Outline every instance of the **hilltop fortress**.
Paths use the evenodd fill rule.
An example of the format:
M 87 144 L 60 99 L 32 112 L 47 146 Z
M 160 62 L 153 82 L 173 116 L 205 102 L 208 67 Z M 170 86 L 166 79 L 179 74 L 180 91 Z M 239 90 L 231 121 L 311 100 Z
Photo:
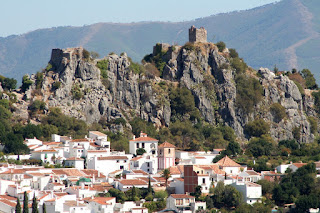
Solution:
M 189 30 L 189 42 L 207 42 L 207 32 L 204 27 L 200 27 L 198 30 L 195 26 L 192 26 Z

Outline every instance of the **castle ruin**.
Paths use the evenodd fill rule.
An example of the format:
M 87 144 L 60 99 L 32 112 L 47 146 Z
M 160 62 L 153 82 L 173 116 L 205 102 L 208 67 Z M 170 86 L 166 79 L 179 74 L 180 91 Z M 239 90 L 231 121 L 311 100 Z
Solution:
M 189 30 L 189 42 L 207 42 L 207 32 L 204 27 L 200 27 L 198 30 L 195 26 L 192 26 Z

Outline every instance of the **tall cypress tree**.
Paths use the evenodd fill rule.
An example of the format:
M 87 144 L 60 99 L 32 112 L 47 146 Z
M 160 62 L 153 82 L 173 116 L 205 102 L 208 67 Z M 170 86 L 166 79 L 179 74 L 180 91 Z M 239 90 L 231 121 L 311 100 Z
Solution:
M 28 204 L 28 195 L 26 191 L 24 193 L 23 210 L 23 213 L 29 213 Z
M 42 208 L 42 213 L 46 213 L 46 206 L 44 202 Z
M 150 177 L 149 175 L 148 189 L 148 193 L 152 193 L 152 189 Z
M 32 207 L 32 213 L 39 213 L 38 210 L 37 198 L 36 198 L 34 194 L 33 198 Z
M 19 198 L 17 198 L 17 203 L 15 209 L 15 213 L 21 213 L 21 207 Z

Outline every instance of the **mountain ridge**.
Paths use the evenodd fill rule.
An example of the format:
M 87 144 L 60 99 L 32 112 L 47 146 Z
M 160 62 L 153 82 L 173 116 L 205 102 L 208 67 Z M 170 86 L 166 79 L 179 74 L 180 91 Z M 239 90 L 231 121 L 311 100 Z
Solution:
M 81 27 L 58 27 L 33 31 L 23 35 L 0 38 L 0 74 L 20 80 L 24 73 L 35 73 L 48 61 L 50 50 L 54 48 L 64 48 L 78 46 L 82 46 L 91 51 L 95 51 L 104 56 L 106 51 L 119 53 L 126 52 L 136 61 L 140 61 L 150 50 L 154 43 L 163 42 L 182 45 L 187 41 L 186 30 L 192 25 L 205 27 L 208 31 L 208 40 L 225 41 L 229 47 L 236 48 L 242 57 L 254 68 L 261 66 L 271 68 L 275 65 L 282 70 L 289 70 L 299 63 L 298 69 L 304 68 L 310 58 L 304 58 L 299 51 L 302 47 L 298 45 L 298 49 L 294 45 L 307 38 L 302 44 L 309 43 L 312 39 L 307 28 L 311 26 L 309 21 L 308 27 L 303 20 L 304 14 L 301 5 L 305 5 L 308 12 L 311 6 L 305 4 L 305 0 L 284 0 L 248 10 L 219 14 L 184 22 L 147 22 L 125 23 L 98 23 Z M 310 68 L 318 78 L 320 74 L 316 68 L 317 63 L 312 61 Z M 320 4 L 316 2 L 312 4 Z

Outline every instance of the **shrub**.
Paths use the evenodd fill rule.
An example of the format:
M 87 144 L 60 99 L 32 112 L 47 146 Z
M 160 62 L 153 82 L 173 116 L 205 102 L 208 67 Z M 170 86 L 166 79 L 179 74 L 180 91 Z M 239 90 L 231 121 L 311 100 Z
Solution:
M 136 154 L 138 155 L 142 155 L 147 152 L 146 151 L 144 148 L 140 148 L 136 150 Z
M 194 97 L 191 92 L 190 90 L 185 87 L 181 87 L 181 88 L 172 89 L 169 94 L 170 102 L 171 109 L 173 114 L 178 114 L 182 115 L 190 112 L 194 110 L 195 108 L 195 104 Z
M 28 75 L 24 75 L 22 79 L 22 84 L 21 88 L 22 92 L 24 92 L 29 89 L 29 88 L 33 83 L 32 79 L 31 81 L 30 78 L 29 79 Z
M 43 73 L 41 72 L 37 72 L 36 75 L 36 89 L 41 89 L 41 88 L 43 81 Z
M 89 60 L 90 58 L 90 52 L 88 50 L 84 49 L 83 50 L 83 57 L 85 60 Z
M 7 78 L 3 76 L 0 75 L 0 81 L 1 85 L 4 90 L 11 90 L 16 88 L 17 82 L 14 78 Z
M 314 77 L 314 76 L 309 69 L 303 69 L 301 72 L 304 79 L 305 79 L 306 83 L 306 88 L 311 89 L 317 89 L 318 87 L 317 83 L 316 85 L 316 81 Z
M 49 62 L 45 70 L 48 71 L 50 71 L 52 68 L 52 66 Z
M 317 121 L 315 117 L 309 116 L 308 118 L 309 124 L 310 122 L 311 129 L 310 129 L 312 134 L 313 134 L 317 133 L 318 129 L 318 128 L 317 124 L 318 125 Z
M 52 90 L 54 91 L 60 88 L 61 84 L 61 82 L 57 81 L 55 82 L 54 82 L 52 86 Z
M 189 51 L 194 51 L 196 49 L 194 43 L 188 42 L 181 48 Z
M 259 103 L 260 102 L 262 98 L 263 90 L 262 86 L 258 80 L 252 77 L 249 77 L 243 74 L 236 77 L 236 83 L 237 94 L 236 99 L 236 105 L 240 108 L 246 113 L 249 113 L 253 111 L 255 105 Z
M 97 62 L 96 66 L 100 69 L 101 73 L 100 74 L 102 78 L 108 78 L 108 73 L 107 73 L 109 62 L 109 60 L 103 59 L 105 60 L 101 60 Z
M 316 110 L 319 115 L 320 111 L 320 91 L 316 92 L 313 92 L 312 95 L 314 98 L 314 102 Z
M 44 102 L 39 100 L 34 100 L 36 101 L 33 101 L 30 105 L 28 109 L 30 110 L 31 114 L 35 114 L 36 112 L 43 111 L 45 109 L 46 105 Z
M 233 58 L 231 61 L 231 66 L 235 69 L 237 74 L 245 73 L 245 72 L 247 68 L 247 64 L 242 60 L 244 59 L 237 58 Z
M 275 122 L 279 122 L 286 117 L 286 111 L 284 107 L 280 104 L 279 103 L 275 103 L 270 106 L 270 110 L 274 117 Z
M 249 143 L 246 151 L 247 153 L 251 153 L 254 157 L 266 156 L 270 156 L 274 147 L 273 148 L 273 144 L 266 138 L 264 137 L 260 138 L 252 138 Z
M 231 48 L 229 50 L 229 54 L 231 58 L 238 58 L 239 57 L 238 53 L 235 49 Z
M 143 65 L 136 63 L 135 63 L 131 61 L 129 68 L 129 69 L 135 73 L 136 74 L 141 74 L 145 72 L 145 69 Z
M 113 123 L 118 125 L 122 124 L 121 125 L 125 126 L 126 124 L 126 120 L 123 118 L 119 118 L 115 119 Z
M 83 98 L 84 96 L 82 91 L 79 85 L 77 84 L 76 84 L 72 87 L 71 91 L 73 99 L 79 100 Z
M 220 52 L 224 52 L 222 51 L 226 48 L 226 44 L 222 41 L 218 41 L 220 42 L 216 43 L 216 45 L 218 48 Z
M 263 135 L 268 133 L 270 131 L 270 127 L 269 124 L 262 119 L 254 119 L 256 120 L 247 123 L 244 128 L 244 132 L 250 137 L 259 137 Z
M 300 127 L 294 127 L 292 130 L 293 138 L 297 140 L 298 141 L 300 141 Z

